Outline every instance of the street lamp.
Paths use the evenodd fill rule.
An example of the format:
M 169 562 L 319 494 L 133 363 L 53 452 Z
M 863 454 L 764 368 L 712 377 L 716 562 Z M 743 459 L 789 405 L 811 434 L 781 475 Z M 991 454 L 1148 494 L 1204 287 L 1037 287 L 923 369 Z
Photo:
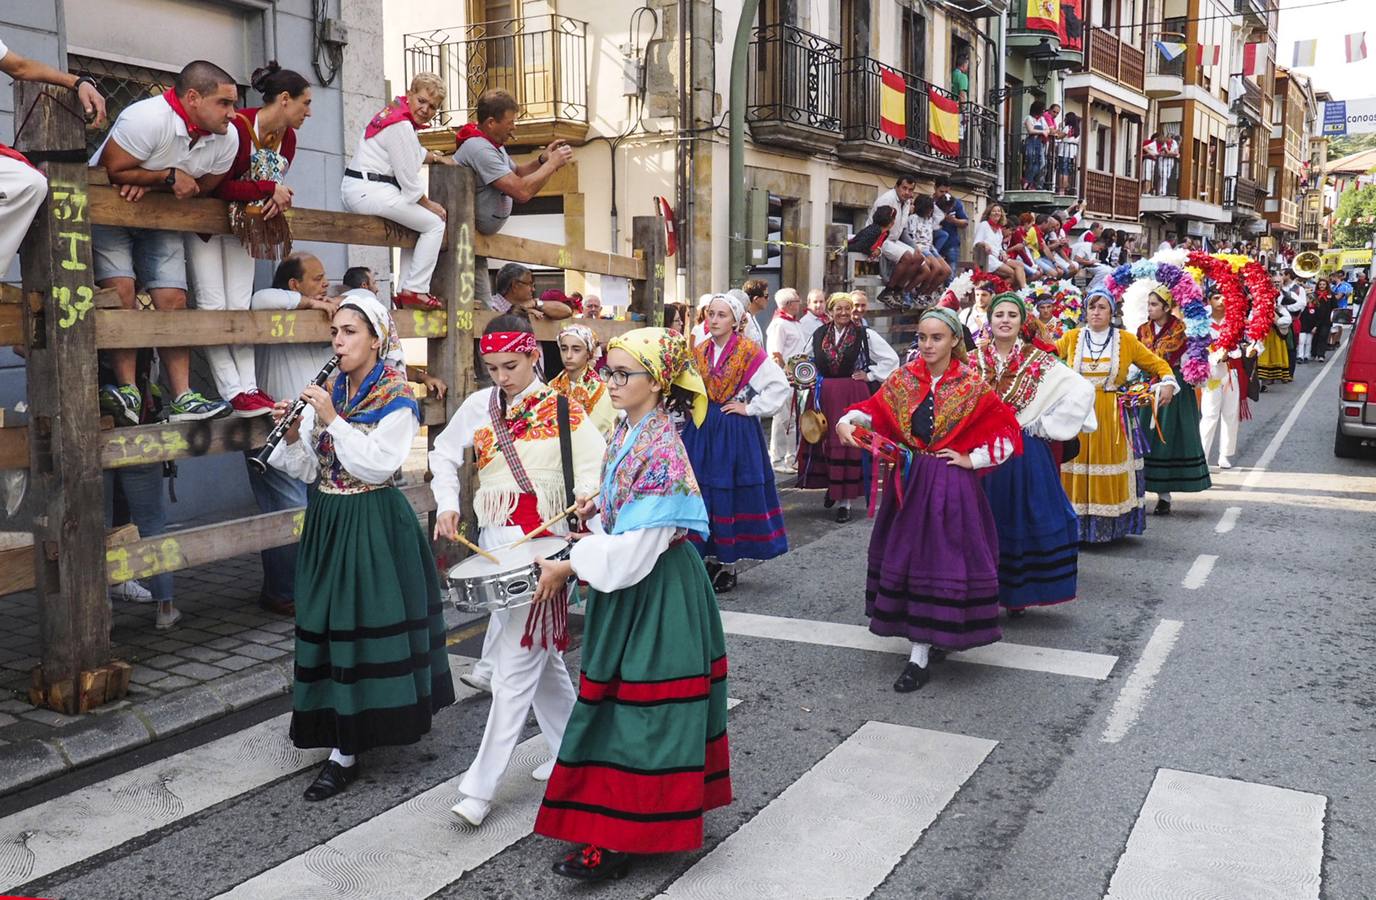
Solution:
M 1032 65 L 1032 71 L 1035 87 L 1028 85 L 1007 86 L 991 89 L 988 93 L 990 107 L 998 106 L 1012 97 L 1027 93 L 1040 92 L 1048 82 L 1053 65 L 1059 58 L 1057 51 L 1050 47 L 1048 38 L 1042 37 L 1036 48 L 1029 51 L 1026 55 Z

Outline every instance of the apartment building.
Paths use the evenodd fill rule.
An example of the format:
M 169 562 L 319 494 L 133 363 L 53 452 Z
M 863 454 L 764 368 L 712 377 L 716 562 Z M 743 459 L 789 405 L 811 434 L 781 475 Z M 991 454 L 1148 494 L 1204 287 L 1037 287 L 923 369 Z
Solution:
M 1300 239 L 1301 203 L 1307 188 L 1307 178 L 1310 167 L 1310 135 L 1316 122 L 1318 108 L 1309 79 L 1282 67 L 1278 67 L 1275 74 L 1266 183 L 1267 196 L 1264 202 L 1264 214 L 1272 232 L 1281 242 L 1296 243 Z
M 444 124 L 455 127 L 470 119 L 477 98 L 486 88 L 505 88 L 523 105 L 513 154 L 531 153 L 555 136 L 575 145 L 575 161 L 538 199 L 516 210 L 506 232 L 624 253 L 631 252 L 630 217 L 655 213 L 655 197 L 663 197 L 675 211 L 679 249 L 665 270 L 668 299 L 691 297 L 753 277 L 800 288 L 841 286 L 849 276 L 834 250 L 900 172 L 916 173 L 927 191 L 935 177 L 950 177 L 972 218 L 980 215 L 997 178 L 999 116 L 989 99 L 1001 69 L 996 32 L 1004 0 L 846 0 L 820 5 L 787 0 L 761 0 L 756 16 L 742 24 L 740 0 L 634 3 L 603 0 L 471 0 L 450 12 L 397 0 L 385 0 L 386 72 L 397 90 L 418 70 L 437 70 L 450 84 Z M 743 183 L 733 186 L 729 179 L 731 62 L 739 47 L 747 66 Z M 959 147 L 939 146 L 928 138 L 933 97 L 959 107 Z M 734 229 L 727 212 L 732 188 L 747 192 L 747 221 Z M 884 123 L 885 91 L 898 92 L 902 129 Z M 952 90 L 957 62 L 969 59 L 969 87 L 961 98 Z M 609 292 L 599 278 L 570 274 L 566 286 Z M 731 269 L 732 243 L 744 251 L 749 273 Z

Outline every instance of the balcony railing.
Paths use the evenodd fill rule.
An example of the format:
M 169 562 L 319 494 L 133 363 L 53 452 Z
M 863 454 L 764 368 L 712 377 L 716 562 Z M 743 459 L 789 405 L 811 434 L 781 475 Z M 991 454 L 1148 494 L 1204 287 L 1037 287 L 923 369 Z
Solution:
M 1147 76 L 1183 78 L 1186 59 L 1190 55 L 1188 45 L 1185 51 L 1172 60 L 1168 60 L 1155 45 L 1155 41 L 1166 43 L 1186 45 L 1186 36 L 1178 33 L 1161 32 L 1149 41 L 1146 56 Z
M 1238 75 L 1236 80 L 1241 82 L 1241 92 L 1234 95 L 1231 110 L 1238 115 L 1247 118 L 1254 125 L 1261 124 L 1262 115 L 1261 108 L 1261 89 L 1257 84 Z
M 1120 220 L 1135 221 L 1139 214 L 1140 183 L 1135 179 L 1097 171 L 1087 170 L 1085 174 L 1085 187 L 1086 215 L 1108 217 Z
M 1144 90 L 1145 58 L 1143 51 L 1122 41 L 1112 32 L 1095 26 L 1087 30 L 1086 39 L 1088 46 L 1085 68 L 1091 72 L 1113 80 L 1139 93 Z
M 993 175 L 996 171 L 996 163 L 998 140 L 998 116 L 995 111 L 972 102 L 961 103 L 961 149 L 959 164 L 961 169 L 981 171 Z
M 1143 194 L 1152 196 L 1180 197 L 1180 185 L 1179 181 L 1180 161 L 1178 156 L 1152 158 L 1143 156 L 1142 163 Z
M 419 72 L 437 72 L 446 84 L 447 97 L 436 123 L 453 125 L 472 120 L 479 97 L 487 90 L 502 89 L 511 94 L 520 106 L 518 117 L 518 140 L 523 143 L 532 135 L 531 125 L 571 124 L 584 134 L 588 124 L 587 23 L 560 15 L 538 15 L 480 23 L 403 36 L 406 81 Z
M 1019 133 L 1016 140 L 1009 149 L 1005 174 L 1007 189 L 1011 191 L 1032 191 L 1055 194 L 1058 183 L 1056 168 L 1057 164 L 1057 143 L 1053 137 L 1039 143 L 1031 139 L 1026 134 Z
M 870 56 L 847 58 L 841 62 L 842 139 L 847 142 L 860 141 L 894 145 L 923 157 L 955 163 L 958 156 L 943 153 L 932 146 L 930 140 L 930 104 L 929 89 L 951 100 L 957 99 L 950 91 L 932 85 L 924 79 L 890 66 L 884 66 Z M 886 69 L 900 76 L 904 82 L 905 137 L 897 140 L 883 131 L 881 125 L 882 74 Z
M 1253 180 L 1235 176 L 1225 176 L 1224 184 L 1223 207 L 1228 208 L 1241 208 L 1255 211 L 1263 194 L 1259 184 Z
M 839 138 L 841 132 L 840 103 L 841 52 L 838 44 L 790 25 L 772 24 L 755 30 L 750 49 L 749 105 L 746 120 L 751 123 L 777 123 L 798 126 L 834 134 Z

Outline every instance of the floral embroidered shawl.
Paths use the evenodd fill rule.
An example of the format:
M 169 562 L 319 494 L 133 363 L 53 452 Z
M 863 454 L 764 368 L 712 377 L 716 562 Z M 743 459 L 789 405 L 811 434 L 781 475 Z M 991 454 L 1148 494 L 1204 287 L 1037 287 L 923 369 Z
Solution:
M 992 454 L 999 439 L 1009 439 L 1016 455 L 1021 452 L 1021 430 L 1013 410 L 997 396 L 975 367 L 964 365 L 953 358 L 937 385 L 934 400 L 934 422 L 931 442 L 926 444 L 912 434 L 911 421 L 918 407 L 932 391 L 932 378 L 921 358 L 894 371 L 876 395 L 849 408 L 867 413 L 872 419 L 872 430 L 890 439 L 928 453 L 948 448 L 964 454 L 983 446 Z
M 715 362 L 709 362 L 709 351 L 716 351 L 715 343 L 709 340 L 696 344 L 693 351 L 696 364 L 706 386 L 709 400 L 718 404 L 728 403 L 737 397 L 767 358 L 763 349 L 751 339 L 738 335 L 732 335 L 725 346 L 717 353 Z
M 408 410 L 420 421 L 421 413 L 404 375 L 384 361 L 378 363 L 361 384 L 359 390 L 350 398 L 346 398 L 348 378 L 342 375 L 336 377 L 331 394 L 336 413 L 348 423 L 367 432 L 389 414 L 398 410 Z M 333 444 L 333 437 L 327 430 L 321 429 L 316 441 L 316 451 L 323 477 L 332 482 L 336 488 L 345 489 L 354 486 L 356 481 L 339 463 Z
M 1020 412 L 1035 398 L 1045 375 L 1050 369 L 1062 364 L 1057 356 L 1020 339 L 1016 343 L 1007 360 L 1001 365 L 992 338 L 980 344 L 973 357 L 981 378 L 993 388 L 996 394 L 1016 412 Z
M 660 527 L 672 527 L 694 531 L 706 538 L 709 528 L 706 508 L 685 449 L 670 417 L 662 408 L 656 408 L 632 426 L 624 418 L 617 427 L 606 451 L 600 501 L 604 529 L 611 534 Z
M 838 340 L 835 326 L 829 323 L 814 332 L 814 359 L 823 377 L 848 377 L 861 369 L 861 358 L 867 342 L 863 327 L 853 323 L 845 328 Z
M 1171 315 L 1165 328 L 1158 332 L 1154 324 L 1150 321 L 1143 323 L 1137 330 L 1137 338 L 1143 345 L 1176 369 L 1180 367 L 1186 344 L 1186 331 L 1185 322 Z

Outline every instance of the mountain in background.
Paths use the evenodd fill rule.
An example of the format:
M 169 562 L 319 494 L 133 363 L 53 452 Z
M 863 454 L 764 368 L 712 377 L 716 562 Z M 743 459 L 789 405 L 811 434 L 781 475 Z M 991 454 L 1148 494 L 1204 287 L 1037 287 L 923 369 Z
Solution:
M 1376 149 L 1376 133 L 1371 134 L 1351 135 L 1332 139 L 1328 146 L 1328 159 L 1332 161 L 1361 151 Z

